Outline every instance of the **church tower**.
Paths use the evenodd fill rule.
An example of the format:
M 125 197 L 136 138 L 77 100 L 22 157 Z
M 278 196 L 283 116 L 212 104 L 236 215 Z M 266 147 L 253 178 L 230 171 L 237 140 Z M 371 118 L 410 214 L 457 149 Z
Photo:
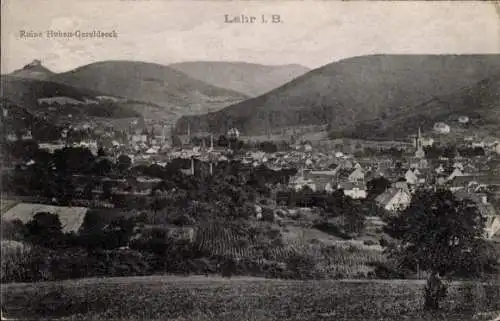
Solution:
M 419 167 L 422 168 L 428 167 L 427 166 L 427 162 L 425 159 L 425 154 L 424 147 L 422 141 L 422 133 L 420 132 L 420 128 L 419 126 L 417 137 L 415 141 L 415 149 L 416 147 L 415 153 L 415 157 L 419 159 L 420 159 Z
M 416 143 L 415 144 L 416 148 L 415 157 L 420 158 L 425 158 L 425 153 L 423 149 L 421 131 L 419 127 L 418 132 L 416 139 Z

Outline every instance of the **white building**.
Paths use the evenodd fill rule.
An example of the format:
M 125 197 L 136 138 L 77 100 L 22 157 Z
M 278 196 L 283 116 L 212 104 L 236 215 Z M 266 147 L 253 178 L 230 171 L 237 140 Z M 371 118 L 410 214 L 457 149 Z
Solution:
M 394 186 L 387 190 L 383 193 L 376 197 L 376 201 L 378 205 L 386 210 L 391 212 L 395 212 L 399 210 L 403 210 L 408 207 L 411 202 L 411 194 L 407 186 L 405 184 L 407 183 L 397 182 Z
M 239 130 L 236 128 L 232 128 L 228 131 L 227 136 L 230 138 L 235 139 L 239 138 L 240 134 Z
M 450 126 L 443 122 L 438 122 L 437 124 L 436 122 L 433 128 L 435 132 L 442 134 L 446 134 L 450 133 L 451 130 Z
M 409 184 L 414 185 L 418 183 L 419 181 L 419 180 L 416 174 L 412 169 L 408 169 L 405 174 L 405 178 L 408 183 Z

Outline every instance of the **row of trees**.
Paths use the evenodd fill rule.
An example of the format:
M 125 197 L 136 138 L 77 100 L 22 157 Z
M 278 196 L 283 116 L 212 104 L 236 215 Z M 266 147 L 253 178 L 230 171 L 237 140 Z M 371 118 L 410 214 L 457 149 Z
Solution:
M 256 142 L 246 141 L 241 140 L 236 137 L 228 137 L 225 135 L 221 135 L 213 139 L 213 143 L 214 147 L 220 147 L 229 148 L 237 151 L 242 150 L 251 150 L 255 149 L 263 151 L 269 153 L 273 153 L 279 151 L 285 151 L 290 149 L 290 143 L 284 140 L 280 141 L 260 141 Z M 195 146 L 204 146 L 209 147 L 212 143 L 210 137 L 198 137 L 196 136 L 191 138 L 190 143 Z M 182 140 L 177 136 L 173 136 L 173 146 L 182 146 Z
M 445 146 L 434 145 L 432 146 L 426 146 L 423 148 L 427 159 L 437 159 L 441 157 L 444 157 L 452 159 L 459 155 L 463 157 L 470 157 L 483 156 L 485 155 L 485 151 L 483 147 L 469 147 Z M 405 150 L 401 148 L 392 147 L 388 148 L 379 149 L 368 147 L 361 148 L 361 146 L 358 146 L 360 149 L 353 154 L 357 157 L 391 156 L 390 157 L 399 159 L 403 157 Z

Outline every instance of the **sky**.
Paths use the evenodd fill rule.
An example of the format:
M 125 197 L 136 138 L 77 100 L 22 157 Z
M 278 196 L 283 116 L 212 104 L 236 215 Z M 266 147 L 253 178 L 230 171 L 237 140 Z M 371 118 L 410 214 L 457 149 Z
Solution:
M 422 2 L 402 2 L 356 1 L 348 2 L 326 1 L 233 1 L 105 0 L 93 1 L 77 0 L 1 0 L 2 30 L 1 72 L 7 73 L 19 68 L 35 59 L 40 59 L 45 66 L 56 72 L 62 72 L 93 62 L 105 60 L 133 60 L 167 64 L 184 61 L 241 61 L 271 65 L 298 64 L 314 68 L 345 58 L 370 54 L 435 54 L 500 53 L 500 12 L 492 2 L 460 1 Z M 107 39 L 21 38 L 21 30 L 40 32 L 55 30 L 64 32 L 100 30 L 104 32 L 116 31 L 117 38 Z M 246 24 L 224 23 L 225 14 L 255 16 L 279 14 L 283 23 L 262 23 Z

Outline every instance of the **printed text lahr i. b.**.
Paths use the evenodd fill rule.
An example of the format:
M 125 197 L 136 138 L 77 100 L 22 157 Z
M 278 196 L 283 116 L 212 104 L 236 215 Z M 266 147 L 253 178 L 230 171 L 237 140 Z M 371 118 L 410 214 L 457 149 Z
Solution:
M 270 23 L 276 24 L 283 23 L 282 17 L 278 14 L 271 14 L 267 15 L 263 14 L 259 16 L 253 16 L 242 14 L 236 15 L 224 14 L 224 23 L 247 24 L 255 24 L 259 23 L 263 24 Z

